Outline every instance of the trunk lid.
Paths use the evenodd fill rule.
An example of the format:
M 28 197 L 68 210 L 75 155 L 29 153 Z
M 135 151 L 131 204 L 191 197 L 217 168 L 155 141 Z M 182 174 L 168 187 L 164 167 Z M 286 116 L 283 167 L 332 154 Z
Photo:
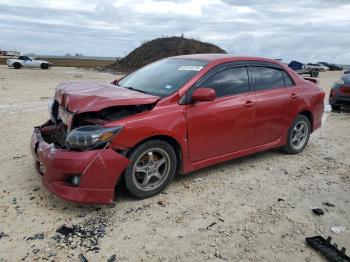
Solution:
M 156 96 L 146 94 L 136 91 L 131 90 L 111 84 L 107 83 L 80 81 L 66 81 L 57 86 L 55 94 L 55 98 L 59 104 L 70 111 L 75 113 L 90 112 L 96 112 L 108 107 L 116 106 L 137 105 L 151 104 L 157 102 L 160 98 Z

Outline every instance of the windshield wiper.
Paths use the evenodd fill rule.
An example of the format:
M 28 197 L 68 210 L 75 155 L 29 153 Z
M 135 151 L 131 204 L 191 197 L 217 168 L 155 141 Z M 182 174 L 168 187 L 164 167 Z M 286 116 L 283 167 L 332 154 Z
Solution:
M 131 90 L 140 92 L 146 94 L 150 94 L 148 92 L 141 90 L 131 87 L 123 87 L 130 90 Z

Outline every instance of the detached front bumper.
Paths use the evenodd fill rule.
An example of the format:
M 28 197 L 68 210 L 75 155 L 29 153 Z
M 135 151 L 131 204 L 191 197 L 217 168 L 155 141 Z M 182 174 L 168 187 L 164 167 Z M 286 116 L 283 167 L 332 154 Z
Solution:
M 55 146 L 44 141 L 41 135 L 41 127 L 36 127 L 32 136 L 30 146 L 35 162 L 35 166 L 45 188 L 60 197 L 66 200 L 84 203 L 103 204 L 113 203 L 115 186 L 129 162 L 127 158 L 118 153 L 114 150 L 109 148 L 79 152 L 55 148 Z M 80 176 L 80 184 L 76 186 L 69 182 L 73 176 Z

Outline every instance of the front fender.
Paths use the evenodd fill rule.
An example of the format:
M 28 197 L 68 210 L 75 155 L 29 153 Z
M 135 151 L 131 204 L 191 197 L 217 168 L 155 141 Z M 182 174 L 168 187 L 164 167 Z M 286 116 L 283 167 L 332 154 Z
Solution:
M 178 142 L 181 147 L 184 159 L 188 157 L 187 134 L 186 107 L 187 106 L 175 104 L 170 106 L 155 108 L 146 114 L 137 115 L 133 116 L 122 122 L 109 123 L 108 125 L 114 126 L 122 123 L 124 127 L 111 142 L 111 146 L 120 149 L 128 149 L 134 147 L 141 142 L 155 136 L 166 136 L 171 138 Z

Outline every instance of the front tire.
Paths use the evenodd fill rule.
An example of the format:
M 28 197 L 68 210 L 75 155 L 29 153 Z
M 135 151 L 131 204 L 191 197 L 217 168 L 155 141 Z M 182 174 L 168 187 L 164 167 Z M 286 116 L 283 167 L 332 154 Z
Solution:
M 14 69 L 20 69 L 22 66 L 20 63 L 16 62 L 13 64 Z
M 177 158 L 174 149 L 167 142 L 160 140 L 150 140 L 140 145 L 134 150 L 132 152 L 129 158 L 130 163 L 124 174 L 125 184 L 128 191 L 134 196 L 138 198 L 145 198 L 153 196 L 163 191 L 173 178 L 175 174 L 177 165 Z
M 310 136 L 311 130 L 311 125 L 309 120 L 306 116 L 302 115 L 298 115 L 297 117 L 288 131 L 287 145 L 283 148 L 284 151 L 289 154 L 297 154 L 303 151 L 307 144 Z

